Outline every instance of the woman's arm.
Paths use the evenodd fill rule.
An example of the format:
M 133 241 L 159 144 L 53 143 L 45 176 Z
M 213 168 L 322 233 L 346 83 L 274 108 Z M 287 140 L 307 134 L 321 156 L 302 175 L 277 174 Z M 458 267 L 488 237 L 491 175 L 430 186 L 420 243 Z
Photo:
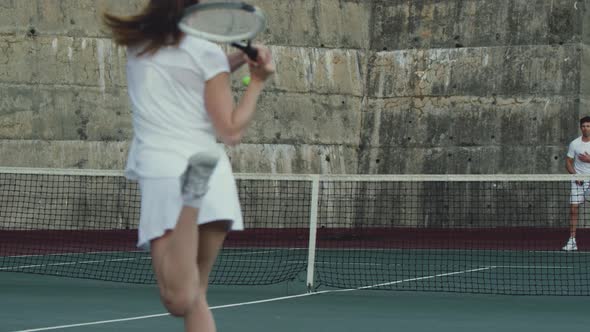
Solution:
M 205 85 L 205 107 L 220 139 L 227 145 L 236 145 L 241 141 L 246 129 L 253 117 L 256 109 L 256 104 L 261 93 L 264 87 L 264 83 L 271 75 L 275 71 L 270 52 L 266 47 L 258 46 L 259 54 L 257 62 L 246 60 L 249 64 L 250 69 L 251 81 L 237 106 L 234 105 L 231 88 L 230 78 L 227 72 L 219 74 L 207 81 Z
M 205 106 L 218 135 L 225 145 L 235 145 L 240 142 L 247 126 L 254 116 L 257 101 L 263 89 L 264 83 L 259 81 L 251 82 L 236 108 L 234 105 L 230 84 L 229 73 L 222 73 L 207 81 L 205 89 Z
M 230 67 L 230 71 L 233 72 L 237 70 L 243 65 L 246 63 L 244 52 L 238 51 L 237 52 L 231 53 L 227 55 L 228 61 Z

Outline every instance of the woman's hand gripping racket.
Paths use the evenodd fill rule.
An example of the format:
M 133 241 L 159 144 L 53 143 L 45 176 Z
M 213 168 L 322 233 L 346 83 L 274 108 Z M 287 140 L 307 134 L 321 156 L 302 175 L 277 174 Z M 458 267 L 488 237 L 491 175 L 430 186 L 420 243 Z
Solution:
M 250 44 L 257 34 L 264 30 L 266 23 L 266 18 L 262 11 L 257 7 L 241 2 L 217 2 L 215 3 L 203 3 L 194 5 L 185 9 L 183 16 L 179 23 L 179 27 L 184 33 L 215 42 L 228 43 L 244 52 L 252 61 L 256 62 L 258 58 L 258 50 Z
M 257 60 L 253 61 L 248 58 L 247 60 L 249 67 L 251 77 L 251 81 L 261 83 L 265 82 L 274 72 L 275 70 L 270 50 L 266 47 L 262 46 L 257 46 Z M 247 85 L 250 84 L 250 78 Z

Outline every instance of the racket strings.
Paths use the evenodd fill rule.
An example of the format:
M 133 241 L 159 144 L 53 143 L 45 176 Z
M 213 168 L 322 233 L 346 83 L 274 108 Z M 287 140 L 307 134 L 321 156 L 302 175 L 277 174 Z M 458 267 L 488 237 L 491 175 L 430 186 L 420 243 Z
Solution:
M 246 34 L 256 30 L 259 24 L 259 20 L 253 15 L 244 11 L 216 10 L 211 10 L 200 13 L 195 13 L 189 17 L 185 18 L 185 23 L 192 29 L 214 35 L 229 37 Z

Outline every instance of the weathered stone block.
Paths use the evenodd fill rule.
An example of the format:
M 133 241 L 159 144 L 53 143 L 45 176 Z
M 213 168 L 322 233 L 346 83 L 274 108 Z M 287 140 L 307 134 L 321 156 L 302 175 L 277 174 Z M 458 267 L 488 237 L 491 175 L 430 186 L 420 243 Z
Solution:
M 316 145 L 298 144 L 294 145 L 280 144 L 242 144 L 228 149 L 228 154 L 232 162 L 234 172 L 260 173 L 301 173 L 324 174 L 352 174 L 357 173 L 357 151 L 356 147 L 352 147 L 340 145 Z
M 437 1 L 433 0 L 417 0 L 413 1 L 375 1 L 374 18 L 374 27 L 371 31 L 371 50 L 387 50 L 449 48 L 524 45 L 539 45 L 577 43 L 581 40 L 586 5 L 583 1 L 561 0 L 466 0 Z
M 250 143 L 303 144 L 336 144 L 359 145 L 359 132 L 361 124 L 361 100 L 357 97 L 330 95 L 320 95 L 267 93 L 259 102 L 258 109 L 251 127 L 245 140 Z
M 579 91 L 580 83 L 579 73 L 581 49 L 573 44 L 558 47 L 548 46 L 532 46 L 448 49 L 412 50 L 389 52 L 379 52 L 369 63 L 369 97 L 405 97 L 459 95 L 482 96 L 524 94 L 568 94 L 574 91 Z
M 571 139 L 573 133 L 571 129 L 578 119 L 574 116 L 568 116 L 576 107 L 575 97 L 555 97 L 443 97 L 378 99 L 370 100 L 363 118 L 362 140 L 364 144 L 372 147 L 381 146 L 410 147 L 445 147 L 456 146 L 471 147 L 491 145 L 511 146 L 516 144 L 545 145 L 562 144 Z

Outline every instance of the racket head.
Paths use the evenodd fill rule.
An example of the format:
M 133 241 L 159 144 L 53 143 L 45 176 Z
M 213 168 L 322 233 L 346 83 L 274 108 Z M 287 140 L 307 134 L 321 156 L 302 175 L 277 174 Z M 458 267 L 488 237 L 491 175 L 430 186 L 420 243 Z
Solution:
M 181 31 L 187 34 L 214 42 L 231 43 L 251 40 L 258 34 L 265 29 L 266 23 L 266 18 L 263 12 L 257 7 L 241 2 L 218 2 L 214 3 L 200 3 L 186 8 L 178 25 Z

